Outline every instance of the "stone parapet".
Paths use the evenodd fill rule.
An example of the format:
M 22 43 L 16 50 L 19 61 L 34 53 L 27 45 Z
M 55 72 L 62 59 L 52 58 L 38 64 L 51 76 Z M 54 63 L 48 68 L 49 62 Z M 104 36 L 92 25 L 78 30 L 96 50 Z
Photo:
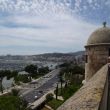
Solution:
M 65 102 L 64 103 L 64 104 L 60 106 L 57 110 L 98 110 L 101 99 L 103 94 L 105 82 L 106 82 L 107 73 L 108 69 L 108 65 L 106 65 L 102 67 L 88 82 L 84 85 L 69 99 Z

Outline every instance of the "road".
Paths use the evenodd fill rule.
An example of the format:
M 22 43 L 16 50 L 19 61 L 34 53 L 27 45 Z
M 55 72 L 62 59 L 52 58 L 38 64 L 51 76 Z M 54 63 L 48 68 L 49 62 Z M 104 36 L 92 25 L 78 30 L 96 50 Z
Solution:
M 36 85 L 35 83 L 34 86 L 37 87 L 32 89 L 31 87 L 31 90 L 28 92 L 22 95 L 22 96 L 28 103 L 32 103 L 37 100 L 45 94 L 52 89 L 56 87 L 56 83 L 57 83 L 59 79 L 58 78 L 59 69 L 52 71 L 48 76 L 44 76 L 43 79 L 39 80 Z M 40 82 L 41 86 L 38 87 L 39 82 Z M 42 80 L 44 82 L 41 84 Z

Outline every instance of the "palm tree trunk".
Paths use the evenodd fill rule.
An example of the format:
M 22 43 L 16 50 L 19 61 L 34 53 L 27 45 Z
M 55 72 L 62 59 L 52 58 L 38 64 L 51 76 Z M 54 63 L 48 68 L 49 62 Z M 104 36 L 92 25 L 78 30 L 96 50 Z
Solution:
M 57 83 L 56 92 L 56 101 L 58 97 L 58 85 Z
M 62 80 L 61 82 L 61 96 L 62 94 Z
M 2 82 L 3 78 L 1 78 L 0 81 L 0 89 L 3 94 L 3 87 Z

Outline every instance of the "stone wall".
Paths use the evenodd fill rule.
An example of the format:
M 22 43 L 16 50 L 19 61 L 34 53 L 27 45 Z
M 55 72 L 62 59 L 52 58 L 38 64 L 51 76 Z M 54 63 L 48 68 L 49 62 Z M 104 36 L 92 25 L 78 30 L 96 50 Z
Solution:
M 102 96 L 104 88 L 104 87 L 106 80 L 107 73 L 108 69 L 108 65 L 106 65 L 102 67 L 88 82 L 83 86 L 69 99 L 65 102 L 64 103 L 64 104 L 60 106 L 57 110 L 98 110 L 99 106 Z
M 109 50 L 110 46 L 105 46 L 101 45 L 103 46 L 100 45 L 98 46 L 90 46 L 86 47 L 86 53 L 88 57 L 88 60 L 86 64 L 85 65 L 85 80 L 88 81 L 101 67 L 107 63 L 107 59 L 109 54 Z

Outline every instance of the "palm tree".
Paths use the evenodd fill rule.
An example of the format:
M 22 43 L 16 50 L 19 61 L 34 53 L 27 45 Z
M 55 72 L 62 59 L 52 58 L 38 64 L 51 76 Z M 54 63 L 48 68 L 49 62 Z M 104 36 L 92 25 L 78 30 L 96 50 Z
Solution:
M 1 70 L 0 73 L 0 89 L 3 94 L 3 87 L 2 83 L 3 79 L 5 76 L 4 71 Z
M 62 90 L 63 78 L 62 76 L 58 77 L 60 78 L 61 89 L 61 93 L 62 95 Z
M 56 92 L 56 99 L 57 101 L 58 93 L 58 85 L 57 83 Z
M 62 93 L 62 89 L 63 81 L 64 71 L 60 71 L 59 78 L 59 79 L 61 86 L 61 95 Z

